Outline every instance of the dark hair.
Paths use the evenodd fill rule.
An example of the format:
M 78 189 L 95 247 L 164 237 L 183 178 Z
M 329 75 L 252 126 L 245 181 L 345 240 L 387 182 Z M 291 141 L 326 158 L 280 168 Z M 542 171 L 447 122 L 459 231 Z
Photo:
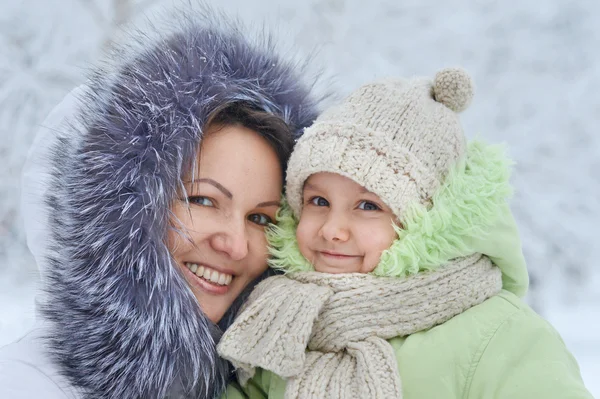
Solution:
M 294 146 L 294 141 L 291 127 L 280 117 L 272 113 L 265 111 L 254 106 L 251 103 L 239 101 L 226 104 L 213 111 L 207 120 L 206 127 L 211 126 L 222 126 L 241 125 L 256 132 L 259 136 L 263 137 L 275 151 L 279 161 L 282 173 L 283 181 L 285 181 L 285 177 L 288 161 Z

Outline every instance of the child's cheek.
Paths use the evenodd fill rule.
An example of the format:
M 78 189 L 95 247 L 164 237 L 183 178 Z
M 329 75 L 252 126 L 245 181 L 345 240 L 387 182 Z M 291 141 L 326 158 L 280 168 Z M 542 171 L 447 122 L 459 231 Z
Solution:
M 363 248 L 365 248 L 365 256 L 364 267 L 370 272 L 374 270 L 380 262 L 382 253 L 386 250 L 390 248 L 397 237 L 397 235 L 390 222 L 385 223 L 381 220 L 378 220 L 367 228 L 363 230 L 366 234 L 363 235 Z
M 313 227 L 314 223 L 311 223 L 307 214 L 303 213 L 297 228 L 296 233 L 296 237 L 301 254 L 306 258 L 309 259 L 311 258 L 309 249 L 311 241 L 316 237 L 317 232 L 314 226 Z

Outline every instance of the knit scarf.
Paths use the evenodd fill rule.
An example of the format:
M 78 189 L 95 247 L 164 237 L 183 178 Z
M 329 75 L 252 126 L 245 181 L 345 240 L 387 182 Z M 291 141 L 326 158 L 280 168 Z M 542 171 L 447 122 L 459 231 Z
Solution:
M 256 367 L 261 367 L 287 379 L 285 399 L 355 398 L 402 399 L 401 380 L 394 351 L 387 339 L 405 336 L 431 328 L 446 321 L 498 293 L 502 286 L 500 270 L 485 256 L 476 254 L 468 257 L 456 259 L 436 271 L 420 273 L 406 278 L 388 278 L 356 273 L 348 274 L 329 274 L 314 272 L 302 272 L 268 278 L 256 287 L 237 319 L 225 333 L 218 346 L 219 355 L 232 362 L 237 371 L 239 381 L 243 386 L 253 375 Z

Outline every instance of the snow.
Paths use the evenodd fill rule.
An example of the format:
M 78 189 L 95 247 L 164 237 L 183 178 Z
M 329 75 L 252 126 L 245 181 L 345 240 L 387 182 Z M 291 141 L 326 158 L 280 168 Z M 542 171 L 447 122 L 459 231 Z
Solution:
M 597 304 L 582 304 L 578 306 L 558 306 L 548 311 L 545 317 L 551 324 L 557 328 L 567 346 L 577 360 L 586 386 L 595 397 L 600 397 L 600 382 L 597 377 L 600 375 L 600 346 L 598 343 L 598 337 L 600 337 L 600 325 L 598 322 L 598 308 Z
M 437 0 L 308 0 L 304 1 L 250 0 L 218 0 L 218 5 L 256 24 L 266 21 L 285 45 L 292 45 L 299 55 L 317 51 L 310 65 L 323 65 L 332 89 L 344 95 L 361 84 L 385 76 L 431 75 L 442 66 L 462 65 L 470 71 L 478 87 L 474 103 L 462 116 L 467 135 L 506 142 L 516 163 L 513 181 L 517 190 L 512 205 L 523 234 L 524 248 L 533 280 L 528 302 L 557 328 L 580 364 L 584 380 L 594 395 L 600 397 L 600 384 L 594 377 L 600 374 L 600 272 L 593 262 L 600 257 L 600 249 L 594 233 L 600 218 L 600 136 L 597 132 L 600 119 L 600 24 L 600 3 L 592 0 L 499 2 L 490 0 L 444 2 Z M 36 269 L 26 246 L 18 207 L 20 170 L 36 130 L 52 106 L 83 79 L 88 68 L 127 20 L 142 18 L 142 12 L 151 13 L 170 2 L 165 0 L 3 0 L 0 6 L 0 162 L 0 295 L 0 345 L 15 339 L 32 324 Z

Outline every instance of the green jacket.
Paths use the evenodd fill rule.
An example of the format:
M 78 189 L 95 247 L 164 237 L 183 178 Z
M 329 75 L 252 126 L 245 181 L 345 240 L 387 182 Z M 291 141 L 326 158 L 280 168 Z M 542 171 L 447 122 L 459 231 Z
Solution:
M 577 363 L 566 347 L 556 331 L 517 297 L 508 291 L 503 290 L 500 294 L 438 326 L 403 338 L 396 338 L 389 341 L 395 350 L 402 382 L 404 399 L 442 398 L 471 399 L 492 398 L 529 399 L 536 398 L 553 399 L 594 399 L 584 386 Z M 233 399 L 250 398 L 283 399 L 286 384 L 283 379 L 266 370 L 257 370 L 255 377 L 243 388 L 236 384 L 230 385 L 223 398 Z
M 442 266 L 445 260 L 474 253 L 486 254 L 502 270 L 503 292 L 436 327 L 407 336 L 388 340 L 396 352 L 404 399 L 467 399 L 496 398 L 508 399 L 561 398 L 593 399 L 583 383 L 577 363 L 556 331 L 519 298 L 527 292 L 528 276 L 517 227 L 506 201 L 510 191 L 507 160 L 499 149 L 473 141 L 469 146 L 468 157 L 451 172 L 444 186 L 434 199 L 432 210 L 416 209 L 406 217 L 404 230 L 398 231 L 399 237 L 374 271 L 380 275 L 401 277 Z M 299 271 L 310 267 L 302 258 L 295 242 L 296 221 L 284 214 L 278 221 L 280 226 L 269 238 L 275 258 L 274 266 L 286 270 L 292 265 Z M 232 383 L 223 397 L 230 399 L 247 398 L 284 398 L 285 380 L 260 368 L 244 388 Z

